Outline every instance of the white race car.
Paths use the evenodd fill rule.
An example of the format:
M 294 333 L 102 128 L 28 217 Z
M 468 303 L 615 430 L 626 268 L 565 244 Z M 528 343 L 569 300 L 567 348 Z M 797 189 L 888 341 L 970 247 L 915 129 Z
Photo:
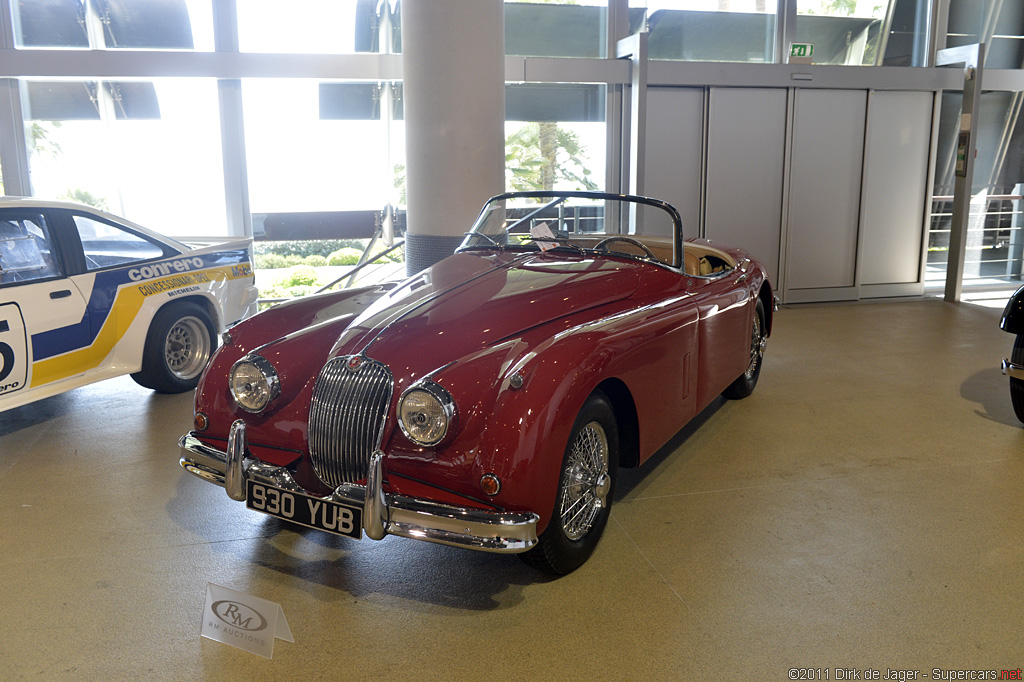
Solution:
M 181 392 L 193 389 L 217 344 L 218 333 L 256 311 L 257 297 L 248 238 L 195 249 L 124 220 L 87 206 L 25 198 L 0 197 L 0 412 L 80 386 L 127 373 L 138 383 L 159 392 Z

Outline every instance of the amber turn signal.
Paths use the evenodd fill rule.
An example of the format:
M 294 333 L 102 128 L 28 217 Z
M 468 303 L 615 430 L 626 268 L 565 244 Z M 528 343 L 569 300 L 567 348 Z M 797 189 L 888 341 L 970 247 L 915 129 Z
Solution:
M 209 424 L 207 416 L 203 413 L 199 412 L 194 415 L 194 427 L 196 431 L 200 432 L 204 431 L 208 428 Z
M 500 481 L 496 475 L 489 473 L 482 476 L 480 483 L 482 489 L 485 494 L 489 496 L 495 496 L 500 490 L 501 486 Z

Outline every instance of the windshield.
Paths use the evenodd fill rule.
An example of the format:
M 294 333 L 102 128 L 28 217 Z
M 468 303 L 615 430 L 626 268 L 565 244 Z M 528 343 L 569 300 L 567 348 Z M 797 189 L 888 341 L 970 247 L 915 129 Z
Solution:
M 637 258 L 676 267 L 681 263 L 681 228 L 678 213 L 669 205 L 653 199 L 591 192 L 527 192 L 499 195 L 488 202 L 459 249 L 484 248 L 546 250 L 558 248 L 582 252 L 605 252 Z

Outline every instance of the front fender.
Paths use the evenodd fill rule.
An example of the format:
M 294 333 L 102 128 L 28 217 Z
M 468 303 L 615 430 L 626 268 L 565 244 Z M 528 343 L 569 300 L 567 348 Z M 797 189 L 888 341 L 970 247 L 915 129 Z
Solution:
M 502 489 L 493 502 L 511 509 L 533 511 L 541 517 L 537 531 L 543 532 L 554 504 L 563 457 L 573 424 L 584 403 L 602 379 L 611 355 L 594 347 L 592 339 L 574 338 L 536 349 L 523 355 L 502 374 L 489 413 L 476 415 L 475 422 L 483 426 L 474 437 L 479 455 L 476 459 L 478 474 L 493 473 L 502 481 Z M 511 378 L 516 375 L 522 377 L 522 386 L 517 389 Z
M 564 333 L 546 326 L 483 350 L 436 373 L 432 378 L 453 394 L 459 411 L 459 428 L 449 444 L 432 451 L 408 447 L 399 433 L 393 433 L 388 449 L 388 471 L 472 498 L 484 500 L 479 481 L 484 474 L 495 474 L 501 482 L 500 493 L 483 501 L 492 506 L 513 511 L 533 511 L 541 517 L 537 530 L 542 533 L 553 508 L 564 452 L 576 417 L 588 397 L 606 376 L 615 351 L 598 332 L 571 332 L 568 319 L 555 323 Z M 518 389 L 513 378 L 516 374 L 523 380 Z

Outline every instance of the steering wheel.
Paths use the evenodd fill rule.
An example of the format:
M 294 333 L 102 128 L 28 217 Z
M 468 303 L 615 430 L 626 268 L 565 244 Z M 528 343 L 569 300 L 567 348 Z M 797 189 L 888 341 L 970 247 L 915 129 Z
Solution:
M 633 238 L 625 236 L 611 236 L 599 241 L 594 247 L 594 251 L 610 251 L 607 247 L 608 244 L 618 241 L 626 242 L 635 246 L 642 250 L 647 258 L 654 261 L 658 261 L 658 259 L 648 247 L 641 242 Z

